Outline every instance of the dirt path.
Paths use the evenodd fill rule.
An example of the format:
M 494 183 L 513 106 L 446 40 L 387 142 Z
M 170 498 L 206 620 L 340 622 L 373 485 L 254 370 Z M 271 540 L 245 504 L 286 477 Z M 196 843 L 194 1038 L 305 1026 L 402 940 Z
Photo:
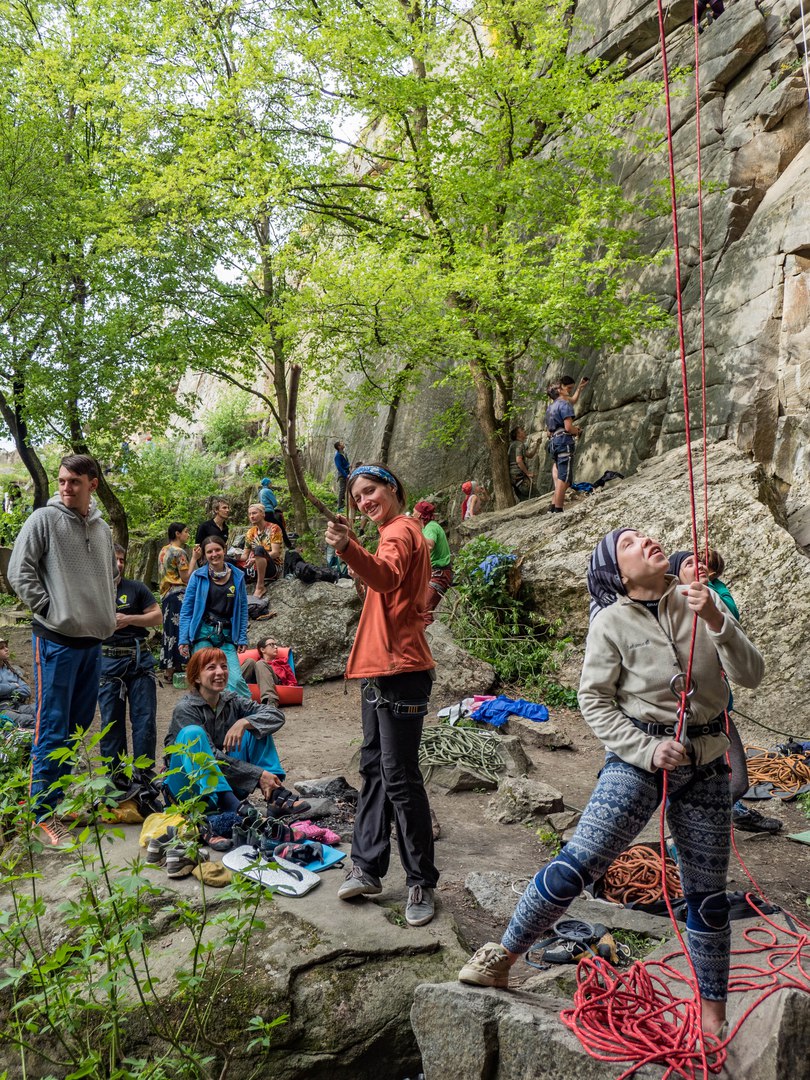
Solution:
M 466 876 L 475 870 L 499 870 L 512 877 L 518 890 L 550 854 L 531 827 L 519 825 L 495 825 L 484 813 L 491 794 L 470 792 L 450 796 L 430 789 L 431 804 L 443 828 L 436 846 L 436 860 L 442 874 L 438 897 L 455 913 L 464 942 L 473 947 L 504 929 L 478 908 L 463 887 Z M 307 687 L 303 706 L 286 710 L 287 723 L 275 738 L 292 786 L 298 780 L 343 774 L 355 786 L 360 781 L 350 764 L 360 745 L 359 687 L 335 681 Z M 775 837 L 740 832 L 736 838 L 742 857 L 770 899 L 804 917 L 810 885 L 810 850 L 786 839 L 783 834 L 809 828 L 808 820 L 796 805 L 772 800 L 757 806 L 764 812 L 784 820 L 783 833 Z M 532 776 L 559 789 L 568 805 L 582 807 L 587 802 L 603 759 L 603 749 L 577 712 L 557 710 L 552 713 L 556 728 L 570 737 L 575 749 L 554 751 L 526 748 L 534 766 Z M 159 745 L 174 704 L 182 692 L 167 688 L 159 690 Z M 750 888 L 744 873 L 732 855 L 729 890 Z M 402 873 L 394 856 L 391 874 Z

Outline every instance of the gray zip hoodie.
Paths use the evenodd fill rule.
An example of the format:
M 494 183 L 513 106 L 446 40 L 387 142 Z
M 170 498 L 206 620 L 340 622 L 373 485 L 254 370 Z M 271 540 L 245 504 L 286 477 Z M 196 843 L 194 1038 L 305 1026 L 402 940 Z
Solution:
M 18 597 L 31 608 L 36 621 L 47 629 L 69 638 L 93 638 L 102 641 L 111 635 L 115 628 L 115 578 L 118 572 L 110 530 L 92 499 L 86 518 L 65 506 L 57 494 L 50 499 L 46 507 L 34 511 L 24 524 L 14 544 L 8 570 L 8 580 Z

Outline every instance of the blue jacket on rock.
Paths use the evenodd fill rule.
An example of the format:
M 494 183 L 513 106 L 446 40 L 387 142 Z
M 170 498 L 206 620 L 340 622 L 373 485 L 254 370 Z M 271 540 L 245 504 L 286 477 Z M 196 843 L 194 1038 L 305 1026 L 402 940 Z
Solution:
M 204 566 L 194 571 L 188 580 L 180 614 L 179 644 L 192 646 L 197 639 L 200 627 L 203 621 L 207 605 L 210 583 L 208 567 Z M 235 586 L 234 605 L 231 626 L 232 639 L 235 645 L 247 645 L 248 607 L 244 573 L 235 566 L 231 566 L 232 579 Z

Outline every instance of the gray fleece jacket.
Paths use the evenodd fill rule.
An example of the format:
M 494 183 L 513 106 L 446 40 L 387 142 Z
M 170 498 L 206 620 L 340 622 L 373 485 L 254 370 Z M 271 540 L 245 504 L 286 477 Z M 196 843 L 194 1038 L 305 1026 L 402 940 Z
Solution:
M 642 605 L 624 597 L 594 615 L 588 635 L 578 698 L 584 718 L 606 747 L 626 762 L 653 772 L 652 757 L 657 745 L 664 737 L 652 736 L 633 726 L 632 719 L 665 725 L 676 724 L 678 703 L 670 688 L 670 680 L 687 666 L 693 617 L 676 578 L 669 578 L 667 590 L 659 603 L 659 619 Z M 764 673 L 764 660 L 722 602 L 715 601 L 724 618 L 720 631 L 712 633 L 703 619 L 698 619 L 692 677 L 697 689 L 690 702 L 689 726 L 696 727 L 716 718 L 728 705 L 729 688 L 721 673 L 721 665 L 732 682 L 752 689 L 759 685 Z M 722 755 L 730 744 L 724 734 L 706 735 L 689 734 L 696 764 L 707 764 Z
M 50 499 L 47 506 L 33 512 L 23 526 L 14 544 L 8 570 L 8 580 L 18 597 L 31 608 L 37 623 L 65 637 L 105 639 L 114 632 L 116 594 L 114 582 L 118 572 L 110 530 L 92 499 L 86 518 L 64 506 L 58 495 Z

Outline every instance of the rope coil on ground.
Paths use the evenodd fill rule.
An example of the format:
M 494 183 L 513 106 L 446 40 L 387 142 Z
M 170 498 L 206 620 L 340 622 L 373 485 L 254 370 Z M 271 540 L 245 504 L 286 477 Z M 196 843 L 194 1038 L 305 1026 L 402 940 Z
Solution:
M 505 763 L 499 748 L 500 737 L 495 734 L 462 727 L 441 725 L 424 729 L 419 752 L 419 763 L 427 781 L 435 767 L 461 765 L 497 784 L 504 769 Z
M 749 781 L 752 786 L 764 782 L 772 783 L 774 788 L 789 794 L 796 795 L 806 784 L 810 783 L 810 762 L 805 754 L 784 755 L 756 746 L 746 746 L 747 751 L 757 751 L 756 755 L 747 759 L 747 766 Z
M 603 878 L 603 898 L 625 905 L 649 904 L 659 902 L 663 899 L 662 870 L 660 854 L 655 848 L 645 844 L 637 844 L 622 852 L 609 867 Z M 670 897 L 681 898 L 683 894 L 677 864 L 668 856 L 665 860 L 666 890 Z

